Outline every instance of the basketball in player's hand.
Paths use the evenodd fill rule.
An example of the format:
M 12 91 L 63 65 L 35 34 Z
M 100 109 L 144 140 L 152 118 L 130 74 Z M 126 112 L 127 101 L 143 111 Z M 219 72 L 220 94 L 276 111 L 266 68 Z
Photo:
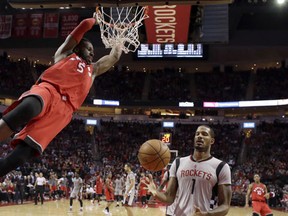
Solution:
M 152 140 L 148 140 L 142 144 L 138 152 L 138 158 L 140 163 L 146 170 L 153 171 L 158 171 L 164 169 L 170 161 L 171 156 L 169 148 L 167 145 L 159 140 L 155 139 L 150 139 Z

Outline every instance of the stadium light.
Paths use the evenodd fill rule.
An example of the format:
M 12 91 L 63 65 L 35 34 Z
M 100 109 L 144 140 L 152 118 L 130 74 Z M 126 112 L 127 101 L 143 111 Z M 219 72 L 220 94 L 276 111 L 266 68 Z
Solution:
M 287 0 L 277 0 L 277 3 L 280 5 L 284 4 L 286 1 Z

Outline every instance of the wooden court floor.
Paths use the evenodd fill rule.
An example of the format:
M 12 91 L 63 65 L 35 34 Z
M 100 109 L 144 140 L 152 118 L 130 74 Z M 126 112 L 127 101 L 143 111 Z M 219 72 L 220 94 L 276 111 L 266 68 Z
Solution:
M 84 203 L 84 208 L 83 213 L 79 211 L 79 201 L 73 203 L 73 209 L 71 213 L 69 210 L 69 200 L 58 200 L 56 201 L 48 201 L 41 205 L 35 205 L 32 203 L 20 205 L 4 206 L 0 206 L 0 216 L 62 216 L 104 216 L 103 210 L 105 205 L 104 201 L 99 205 L 94 205 L 90 202 L 85 200 Z M 137 216 L 164 216 L 165 209 L 164 207 L 156 208 L 150 208 L 144 209 L 137 207 L 133 207 L 134 215 Z M 252 209 L 250 208 L 232 207 L 229 212 L 228 216 L 251 216 Z M 111 210 L 112 216 L 127 216 L 125 209 L 122 207 L 115 207 L 115 204 L 112 204 Z M 274 216 L 287 216 L 288 214 L 287 212 L 283 212 L 274 210 L 273 211 Z

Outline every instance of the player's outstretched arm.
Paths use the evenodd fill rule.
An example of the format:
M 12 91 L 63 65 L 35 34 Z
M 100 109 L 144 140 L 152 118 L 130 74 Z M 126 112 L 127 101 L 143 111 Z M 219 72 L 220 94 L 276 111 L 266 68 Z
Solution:
M 171 204 L 173 203 L 176 196 L 177 189 L 178 187 L 178 183 L 176 178 L 174 177 L 170 177 L 169 180 L 167 188 L 168 189 L 164 192 L 162 192 L 157 189 L 155 184 L 152 181 L 147 184 L 148 183 L 144 183 L 147 185 L 147 189 L 152 193 L 152 195 L 161 201 L 166 203 L 170 205 Z
M 59 47 L 54 56 L 54 61 L 55 63 L 61 60 L 66 57 L 66 56 L 71 54 L 76 46 L 81 40 L 86 32 L 90 30 L 96 23 L 97 25 L 96 19 L 94 16 L 93 18 L 89 18 L 85 19 L 82 21 L 80 23 L 67 37 L 63 44 Z
M 247 191 L 246 196 L 246 198 L 245 207 L 249 207 L 249 200 L 252 188 L 252 184 L 250 184 Z
M 112 49 L 109 55 L 107 55 L 101 58 L 95 63 L 93 63 L 93 81 L 94 79 L 94 78 L 104 73 L 110 69 L 116 62 L 118 62 L 121 56 L 122 52 L 122 43 L 117 43 L 119 44 L 115 44 L 115 45 Z

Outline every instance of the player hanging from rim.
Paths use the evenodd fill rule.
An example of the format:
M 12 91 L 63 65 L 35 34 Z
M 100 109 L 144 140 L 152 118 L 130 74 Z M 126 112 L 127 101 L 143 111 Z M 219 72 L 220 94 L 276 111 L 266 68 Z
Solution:
M 171 204 L 175 201 L 177 190 L 178 194 L 177 204 L 173 216 L 223 216 L 228 213 L 230 206 L 232 190 L 231 189 L 231 173 L 229 165 L 210 155 L 211 147 L 215 141 L 215 137 L 213 129 L 206 125 L 200 125 L 197 129 L 194 138 L 194 150 L 192 155 L 180 158 L 178 170 L 176 167 L 177 159 L 172 163 L 170 170 L 170 176 L 166 192 L 165 193 L 158 191 L 154 183 L 150 182 L 147 186 L 154 196 L 163 202 Z M 212 204 L 210 199 L 214 195 L 218 197 L 218 205 Z M 212 201 L 217 200 L 216 198 Z
M 73 186 L 72 193 L 71 191 L 70 198 L 70 206 L 69 210 L 72 211 L 73 202 L 74 201 L 72 200 L 77 198 L 80 204 L 80 210 L 82 213 L 83 209 L 82 193 L 83 189 L 83 181 L 82 179 L 76 171 L 75 175 L 76 176 L 72 178 Z
M 68 36 L 62 45 L 59 47 L 54 56 L 54 64 L 43 72 L 36 84 L 32 86 L 30 90 L 22 94 L 18 100 L 5 110 L 3 117 L 0 121 L 0 142 L 9 137 L 23 125 L 26 125 L 20 132 L 16 134 L 10 145 L 15 149 L 5 158 L 0 160 L 0 177 L 22 165 L 26 161 L 42 153 L 54 138 L 72 119 L 73 112 L 81 106 L 89 92 L 95 78 L 107 71 L 118 61 L 122 53 L 122 44 L 116 42 L 109 55 L 103 57 L 93 64 L 94 50 L 92 43 L 88 40 L 83 38 L 84 34 L 97 24 L 95 15 L 94 17 L 83 20 Z
M 106 179 L 105 184 L 105 191 L 106 203 L 107 201 L 106 206 L 103 212 L 107 215 L 112 215 L 110 214 L 110 210 L 109 208 L 114 201 L 114 191 L 112 179 L 112 175 L 113 174 L 109 173 Z
M 254 177 L 254 183 L 250 184 L 247 191 L 246 198 L 246 202 L 245 207 L 249 207 L 249 202 L 250 194 L 252 199 L 253 216 L 273 216 L 273 214 L 267 203 L 267 199 L 268 199 L 273 196 L 273 193 L 268 193 L 266 185 L 260 182 L 260 176 L 257 174 L 255 174 Z
M 128 216 L 132 216 L 134 215 L 132 209 L 134 199 L 135 195 L 135 175 L 133 171 L 132 173 L 132 165 L 128 163 L 126 163 L 124 167 L 124 169 L 127 174 L 125 186 L 125 190 L 123 203 L 126 210 Z

